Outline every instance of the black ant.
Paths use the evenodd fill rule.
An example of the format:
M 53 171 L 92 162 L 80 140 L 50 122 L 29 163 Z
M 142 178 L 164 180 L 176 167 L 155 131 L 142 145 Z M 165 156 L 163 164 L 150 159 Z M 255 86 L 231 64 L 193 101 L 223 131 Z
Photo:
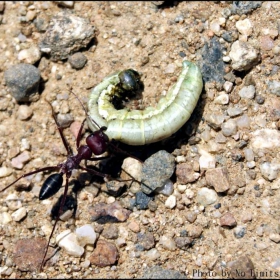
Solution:
M 23 178 L 44 171 L 59 171 L 51 175 L 44 182 L 39 194 L 39 200 L 48 199 L 59 191 L 63 184 L 63 175 L 66 174 L 66 180 L 64 192 L 59 207 L 58 215 L 55 217 L 55 221 L 50 235 L 40 267 L 40 271 L 42 271 L 47 254 L 49 245 L 59 219 L 63 211 L 68 191 L 69 184 L 69 180 L 74 169 L 80 169 L 92 173 L 105 179 L 110 179 L 110 176 L 89 168 L 85 162 L 86 167 L 81 166 L 80 164 L 82 160 L 88 161 L 94 161 L 103 159 L 107 157 L 92 157 L 92 155 L 98 156 L 106 152 L 110 143 L 109 137 L 105 134 L 106 127 L 99 127 L 97 123 L 86 113 L 90 119 L 100 128 L 86 137 L 86 145 L 80 145 L 82 132 L 86 119 L 83 121 L 78 133 L 76 141 L 77 154 L 73 154 L 72 150 L 63 134 L 63 128 L 59 126 L 53 109 L 50 103 L 46 102 L 50 105 L 52 111 L 52 115 L 54 119 L 61 138 L 67 153 L 67 157 L 66 161 L 55 166 L 44 167 L 34 171 L 24 174 L 0 191 L 2 192 L 10 187 Z M 81 104 L 85 112 L 87 111 L 84 106 L 75 93 L 72 92 Z M 122 151 L 126 154 L 126 152 Z

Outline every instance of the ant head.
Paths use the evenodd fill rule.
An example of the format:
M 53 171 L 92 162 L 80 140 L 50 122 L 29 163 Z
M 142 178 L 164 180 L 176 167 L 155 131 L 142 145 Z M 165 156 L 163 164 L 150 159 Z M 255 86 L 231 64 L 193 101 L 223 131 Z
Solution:
M 109 143 L 109 139 L 107 135 L 103 132 L 106 130 L 106 127 L 101 127 L 100 130 L 96 131 L 91 134 L 86 138 L 86 142 L 88 146 L 95 155 L 99 155 L 104 153 L 107 149 Z

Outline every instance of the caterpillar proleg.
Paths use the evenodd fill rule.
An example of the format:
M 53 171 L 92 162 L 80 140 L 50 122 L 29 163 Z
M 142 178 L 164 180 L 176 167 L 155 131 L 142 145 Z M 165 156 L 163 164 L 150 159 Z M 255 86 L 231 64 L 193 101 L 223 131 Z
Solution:
M 99 127 L 89 119 L 88 122 L 89 126 L 92 131 L 98 130 L 102 126 L 107 127 L 106 133 L 110 139 L 114 139 L 130 145 L 142 145 L 156 142 L 169 137 L 183 126 L 190 117 L 196 105 L 202 90 L 203 84 L 201 73 L 199 69 L 194 63 L 187 61 L 182 61 L 183 69 L 176 82 L 169 90 L 166 95 L 160 99 L 156 107 L 148 107 L 143 110 L 129 110 L 125 108 L 117 110 L 113 104 L 114 95 L 118 98 L 126 91 L 134 91 L 138 89 L 140 80 L 139 75 L 135 70 L 130 69 L 118 72 L 108 76 L 99 84 L 94 88 L 90 94 L 88 104 L 89 115 L 99 126 Z

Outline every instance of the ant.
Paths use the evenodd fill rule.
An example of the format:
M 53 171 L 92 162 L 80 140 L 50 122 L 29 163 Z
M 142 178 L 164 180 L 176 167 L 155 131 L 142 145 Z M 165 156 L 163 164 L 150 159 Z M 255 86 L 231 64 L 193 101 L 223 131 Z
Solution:
M 54 232 L 59 219 L 63 211 L 68 191 L 69 184 L 69 180 L 74 169 L 80 169 L 96 175 L 108 180 L 110 179 L 110 175 L 102 173 L 87 167 L 87 161 L 94 161 L 103 159 L 108 157 L 92 157 L 92 155 L 98 156 L 106 152 L 109 145 L 112 145 L 108 137 L 105 133 L 107 127 L 100 127 L 88 114 L 84 106 L 76 94 L 71 91 L 80 103 L 87 115 L 87 116 L 99 129 L 86 137 L 86 145 L 80 145 L 82 136 L 82 132 L 86 118 L 82 123 L 77 135 L 76 142 L 77 153 L 75 155 L 73 152 L 63 133 L 63 128 L 59 126 L 52 106 L 47 100 L 46 102 L 50 105 L 52 112 L 52 116 L 54 119 L 61 138 L 67 153 L 67 159 L 62 163 L 60 163 L 55 166 L 44 167 L 28 173 L 24 174 L 0 191 L 2 192 L 10 187 L 23 178 L 44 171 L 59 171 L 50 175 L 44 182 L 39 193 L 39 200 L 48 199 L 57 193 L 63 184 L 63 175 L 66 175 L 66 180 L 63 195 L 59 207 L 58 215 L 56 215 L 55 220 L 44 254 L 40 267 L 40 271 L 42 271 L 48 251 L 49 244 Z M 85 167 L 81 166 L 80 163 L 85 160 Z M 119 148 L 114 146 L 115 149 L 120 150 Z M 129 154 L 124 151 L 120 151 L 127 154 Z

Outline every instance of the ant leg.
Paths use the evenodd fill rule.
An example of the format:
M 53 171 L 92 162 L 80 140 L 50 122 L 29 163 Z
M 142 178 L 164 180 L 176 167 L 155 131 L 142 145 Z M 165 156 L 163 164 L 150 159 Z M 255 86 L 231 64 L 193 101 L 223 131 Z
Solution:
M 50 235 L 48 241 L 44 255 L 40 266 L 40 272 L 41 272 L 45 263 L 45 259 L 47 255 L 49 245 L 57 224 L 62 213 L 62 212 L 65 202 L 68 190 L 69 183 L 69 179 L 67 176 L 66 179 L 65 187 L 63 195 L 59 208 L 58 214 L 55 220 L 55 222 Z
M 55 116 L 53 108 L 51 104 L 47 101 L 46 101 L 49 105 L 50 106 L 52 111 L 52 115 L 54 119 L 58 130 L 60 134 L 60 136 L 62 140 L 68 155 L 73 155 L 73 152 L 71 148 L 67 142 L 65 136 L 63 134 L 63 128 L 59 126 L 59 125 Z
M 79 168 L 90 173 L 94 174 L 103 178 L 109 178 L 110 176 L 106 174 L 104 174 L 95 170 L 88 168 L 84 168 L 86 167 L 79 166 Z
M 84 126 L 84 124 L 86 120 L 86 118 L 82 123 L 77 136 L 76 143 L 76 145 L 77 151 L 80 145 L 81 138 L 82 130 Z
M 41 172 L 45 171 L 49 171 L 61 168 L 57 166 L 52 166 L 50 167 L 45 167 L 31 172 L 24 174 L 17 179 L 13 182 L 0 191 L 1 192 L 2 192 L 7 189 L 18 181 L 22 178 L 35 174 Z

